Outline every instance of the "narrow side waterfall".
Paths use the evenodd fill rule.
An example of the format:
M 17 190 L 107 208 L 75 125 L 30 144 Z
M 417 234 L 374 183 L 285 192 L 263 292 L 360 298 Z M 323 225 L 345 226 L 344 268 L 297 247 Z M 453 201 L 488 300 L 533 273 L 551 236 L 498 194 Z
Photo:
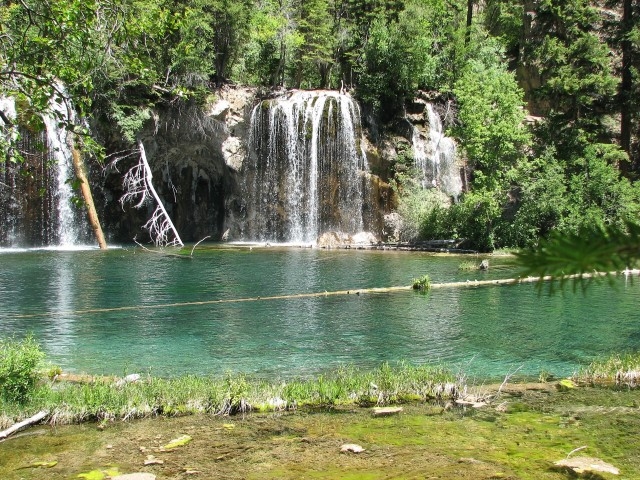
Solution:
M 72 153 L 67 141 L 67 129 L 59 128 L 55 119 L 50 116 L 44 116 L 44 120 L 49 152 L 54 162 L 53 168 L 55 172 L 55 190 L 58 227 L 57 244 L 62 247 L 69 247 L 79 243 L 79 238 L 77 213 L 72 204 L 73 192 L 69 180 L 73 178 Z M 60 113 L 66 116 L 66 111 Z
M 84 221 L 82 213 L 72 202 L 73 193 L 69 180 L 73 178 L 71 153 L 66 140 L 67 134 L 66 130 L 59 128 L 58 123 L 53 116 L 43 117 L 44 131 L 31 131 L 20 127 L 20 137 L 17 147 L 22 153 L 24 161 L 20 163 L 15 163 L 9 160 L 0 164 L 0 247 L 31 247 L 58 246 L 67 248 L 75 245 L 84 240 Z M 12 99 L 2 99 L 2 108 L 9 118 L 16 118 L 15 106 Z M 15 135 L 15 131 L 5 127 L 2 135 Z
M 298 91 L 284 97 L 263 101 L 252 110 L 248 157 L 244 167 L 244 194 L 246 219 L 242 235 L 247 240 L 305 243 L 315 243 L 321 233 L 332 231 L 353 234 L 363 231 L 366 226 L 363 221 L 363 199 L 366 193 L 368 165 L 361 147 L 360 107 L 348 96 L 328 91 Z
M 462 191 L 462 181 L 456 159 L 456 147 L 453 139 L 445 136 L 441 119 L 430 103 L 427 103 L 426 110 L 429 128 L 427 134 L 427 138 L 421 133 L 420 129 L 414 126 L 412 142 L 415 165 L 420 175 L 419 179 L 423 188 L 438 188 L 448 195 L 457 198 Z

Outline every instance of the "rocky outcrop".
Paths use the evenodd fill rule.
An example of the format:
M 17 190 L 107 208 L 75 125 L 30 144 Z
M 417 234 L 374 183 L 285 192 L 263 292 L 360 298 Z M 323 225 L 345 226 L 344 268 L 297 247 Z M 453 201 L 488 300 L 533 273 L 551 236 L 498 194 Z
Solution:
M 237 196 L 238 188 L 238 175 L 246 154 L 246 143 L 249 115 L 255 99 L 255 89 L 227 86 L 214 93 L 206 108 L 183 105 L 177 108 L 157 111 L 142 133 L 141 137 L 153 175 L 154 186 L 162 198 L 168 213 L 184 241 L 191 242 L 207 237 L 218 241 L 224 233 L 227 214 Z M 103 222 L 113 241 L 130 242 L 134 237 L 144 242 L 148 236 L 142 229 L 153 209 L 152 204 L 136 210 L 130 205 L 121 206 L 118 201 L 123 193 L 121 183 L 122 173 L 134 163 L 135 157 L 127 163 L 121 163 L 117 171 L 112 171 L 106 176 L 102 187 L 105 192 L 103 207 Z
M 265 99 L 254 87 L 225 86 L 213 93 L 205 108 L 183 105 L 179 107 L 157 111 L 144 130 L 141 136 L 154 177 L 153 183 L 184 242 L 194 242 L 209 236 L 210 240 L 220 240 L 225 232 L 229 232 L 229 240 L 248 239 L 237 235 L 242 229 L 238 227 L 246 221 L 246 200 L 242 188 L 250 154 L 251 116 L 254 106 Z M 426 106 L 434 100 L 428 93 L 421 93 L 408 105 L 406 116 L 385 127 L 375 143 L 368 134 L 358 140 L 360 149 L 365 153 L 368 170 L 366 174 L 366 194 L 362 206 L 363 223 L 371 233 L 370 242 L 397 238 L 398 226 L 385 221 L 385 217 L 397 208 L 396 191 L 392 188 L 393 174 L 413 168 L 415 132 L 420 131 L 426 142 L 430 126 Z M 117 169 L 102 177 L 103 225 L 114 242 L 146 241 L 149 235 L 142 229 L 154 208 L 151 204 L 138 210 L 126 204 L 124 209 L 117 200 L 122 196 L 122 174 L 129 167 L 122 162 Z M 335 232 L 330 232 L 319 242 L 327 245 L 353 243 L 353 238 L 334 238 Z M 117 152 L 123 148 L 114 144 L 110 149 Z

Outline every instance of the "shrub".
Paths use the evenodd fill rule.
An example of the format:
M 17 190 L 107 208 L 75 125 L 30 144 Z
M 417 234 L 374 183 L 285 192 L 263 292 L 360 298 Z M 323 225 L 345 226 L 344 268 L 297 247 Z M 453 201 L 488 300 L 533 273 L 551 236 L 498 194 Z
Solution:
M 39 375 L 39 367 L 45 355 L 38 344 L 30 334 L 23 340 L 10 339 L 0 340 L 0 397 L 9 402 L 24 403 L 28 400 L 36 385 Z

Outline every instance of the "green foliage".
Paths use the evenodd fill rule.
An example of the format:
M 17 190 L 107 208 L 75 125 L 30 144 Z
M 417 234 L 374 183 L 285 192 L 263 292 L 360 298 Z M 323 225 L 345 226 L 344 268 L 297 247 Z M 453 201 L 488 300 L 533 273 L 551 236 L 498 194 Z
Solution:
M 393 366 L 385 363 L 379 369 L 361 370 L 352 366 L 341 367 L 313 378 L 294 378 L 284 381 L 269 382 L 241 374 L 227 374 L 222 378 L 189 376 L 167 379 L 148 377 L 135 382 L 120 385 L 106 378 L 84 383 L 58 383 L 53 390 L 48 383 L 28 397 L 26 404 L 5 403 L 1 406 L 6 413 L 16 413 L 22 408 L 50 410 L 56 423 L 74 423 L 80 421 L 105 421 L 119 419 L 144 418 L 161 414 L 169 416 L 208 413 L 227 415 L 242 413 L 250 410 L 269 411 L 309 407 L 329 407 L 337 405 L 381 405 L 397 403 L 409 399 L 425 401 L 433 398 L 454 399 L 462 387 L 456 377 L 446 368 L 436 365 L 413 365 L 402 363 Z
M 330 83 L 330 75 L 334 62 L 333 56 L 334 48 L 334 37 L 331 33 L 332 27 L 332 19 L 329 12 L 328 0 L 308 0 L 300 3 L 297 13 L 299 17 L 297 29 L 301 37 L 299 44 L 294 52 L 295 57 L 293 78 L 295 87 L 314 87 L 327 88 Z
M 372 107 L 383 120 L 387 120 L 402 111 L 407 100 L 411 99 L 418 88 L 451 91 L 457 74 L 462 67 L 463 31 L 459 26 L 461 9 L 452 9 L 448 3 L 437 0 L 426 2 L 406 1 L 403 9 L 376 15 L 372 13 L 366 17 L 366 41 L 362 46 L 361 53 L 351 65 L 357 74 L 357 95 L 364 103 Z
M 44 354 L 32 336 L 27 336 L 24 340 L 8 339 L 0 340 L 0 396 L 3 400 L 8 402 L 25 403 L 30 400 L 40 376 L 39 369 L 44 358 Z
M 601 224 L 585 225 L 574 233 L 555 231 L 547 239 L 541 240 L 537 248 L 528 249 L 518 253 L 518 260 L 523 268 L 522 276 L 530 276 L 539 277 L 552 276 L 558 279 L 562 285 L 569 281 L 568 275 L 575 275 L 591 274 L 595 272 L 603 272 L 620 271 L 628 267 L 633 267 L 637 264 L 640 247 L 640 225 L 634 222 L 627 222 L 621 225 L 611 225 L 605 226 Z
M 553 148 L 548 148 L 539 156 L 521 161 L 516 168 L 512 178 L 513 184 L 511 195 L 514 201 L 503 215 L 505 221 L 498 226 L 498 235 L 503 245 L 516 246 L 528 246 L 536 243 L 539 238 L 547 236 L 550 232 L 558 227 L 560 223 L 567 215 L 567 187 L 564 171 L 561 165 L 557 160 Z
M 547 35 L 541 35 L 532 52 L 541 74 L 545 81 L 541 88 L 543 93 L 548 96 L 554 110 L 564 112 L 569 118 L 577 119 L 598 103 L 615 93 L 616 82 L 611 70 L 609 50 L 593 30 L 599 19 L 597 9 L 583 0 L 560 1 L 548 0 L 540 3 L 536 25 L 547 31 Z
M 587 366 L 582 368 L 574 377 L 575 381 L 609 385 L 614 383 L 620 385 L 626 385 L 636 387 L 640 384 L 640 354 L 636 353 L 626 353 L 613 355 L 609 357 L 596 359 Z
M 137 134 L 142 128 L 145 122 L 152 117 L 149 108 L 127 108 L 121 105 L 113 104 L 111 115 L 116 124 L 119 128 L 121 133 L 125 140 L 131 143 L 135 143 Z
M 400 240 L 405 241 L 413 241 L 421 238 L 421 230 L 432 214 L 434 210 L 446 209 L 450 204 L 450 199 L 443 193 L 436 189 L 425 189 L 418 185 L 405 182 L 400 189 L 398 212 L 402 218 L 402 227 L 400 233 Z
M 486 46 L 487 52 L 468 63 L 454 90 L 459 106 L 458 118 L 460 123 L 453 129 L 453 133 L 460 139 L 460 143 L 474 171 L 474 187 L 492 190 L 501 188 L 505 177 L 523 155 L 530 141 L 530 135 L 524 126 L 523 92 L 518 86 L 513 74 L 507 71 L 504 64 L 496 60 L 500 58 L 500 50 Z
M 472 248 L 482 251 L 490 251 L 502 245 L 496 241 L 496 227 L 501 217 L 503 201 L 494 192 L 478 190 L 466 193 L 461 201 L 448 208 L 436 207 L 427 218 L 422 227 L 422 238 L 433 239 L 456 239 L 465 240 L 464 245 L 468 248 Z
M 431 288 L 431 281 L 429 276 L 427 275 L 423 275 L 422 277 L 416 278 L 412 280 L 412 287 L 414 290 L 418 290 L 422 292 L 426 292 L 430 290 Z

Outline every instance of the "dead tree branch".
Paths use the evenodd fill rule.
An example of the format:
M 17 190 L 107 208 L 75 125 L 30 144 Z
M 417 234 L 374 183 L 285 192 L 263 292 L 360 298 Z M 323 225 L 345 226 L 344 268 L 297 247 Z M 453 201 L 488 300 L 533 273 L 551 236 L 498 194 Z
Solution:
M 153 241 L 156 246 L 180 246 L 184 245 L 178 233 L 152 183 L 152 172 L 147 160 L 143 143 L 139 140 L 139 162 L 126 172 L 123 178 L 123 187 L 125 192 L 120 199 L 120 204 L 133 203 L 135 208 L 140 208 L 148 201 L 154 201 L 156 207 L 151 217 L 143 227 L 148 230 Z

